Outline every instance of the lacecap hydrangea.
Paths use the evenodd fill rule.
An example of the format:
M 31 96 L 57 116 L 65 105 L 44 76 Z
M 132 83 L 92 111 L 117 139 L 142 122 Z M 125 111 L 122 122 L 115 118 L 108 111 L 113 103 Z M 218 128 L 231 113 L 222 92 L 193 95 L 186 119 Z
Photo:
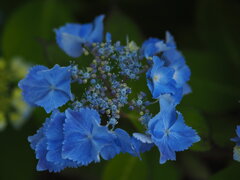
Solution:
M 185 150 L 200 139 L 195 130 L 185 124 L 182 114 L 175 109 L 184 96 L 192 91 L 188 83 L 191 74 L 183 56 L 177 49 L 173 36 L 167 31 L 165 40 L 151 38 L 147 40 L 139 48 L 134 41 L 127 41 L 124 45 L 119 42 L 112 42 L 110 33 L 104 34 L 103 21 L 105 15 L 99 15 L 92 23 L 82 24 L 67 24 L 55 30 L 57 45 L 69 56 L 74 58 L 89 54 L 92 59 L 87 67 L 79 67 L 77 63 L 71 62 L 69 66 L 63 67 L 56 65 L 51 68 L 39 65 L 32 67 L 26 77 L 18 83 L 22 90 L 22 94 L 26 102 L 33 106 L 42 106 L 46 112 L 51 114 L 36 134 L 27 138 L 38 159 L 37 170 L 47 170 L 51 172 L 58 172 L 67 167 L 73 167 L 86 166 L 93 162 L 99 162 L 103 159 L 108 160 L 120 153 L 127 153 L 140 158 L 140 154 L 150 150 L 154 145 L 160 150 L 160 164 L 176 159 L 176 152 Z M 139 122 L 145 128 L 145 132 L 136 132 L 131 135 L 121 127 L 120 121 L 122 117 L 126 118 L 131 110 L 140 113 Z M 132 82 L 142 84 L 141 75 L 145 76 L 149 92 L 142 92 L 140 88 L 138 92 L 133 92 Z M 72 83 L 84 87 L 84 91 L 75 94 L 71 91 Z M 153 115 L 148 108 L 154 103 L 159 103 L 159 113 Z M 150 92 L 152 99 L 146 95 Z

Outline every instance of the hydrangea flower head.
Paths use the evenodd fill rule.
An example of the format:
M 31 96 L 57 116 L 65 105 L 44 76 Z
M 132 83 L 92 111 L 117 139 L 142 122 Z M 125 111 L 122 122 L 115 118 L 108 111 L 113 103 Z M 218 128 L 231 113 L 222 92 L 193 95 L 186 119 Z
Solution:
M 194 130 L 185 124 L 181 113 L 176 112 L 176 107 L 184 96 L 189 90 L 187 82 L 190 76 L 190 71 L 183 57 L 176 48 L 176 44 L 172 35 L 167 32 L 165 41 L 155 38 L 151 38 L 143 43 L 141 49 L 134 41 L 127 41 L 125 45 L 118 41 L 112 43 L 111 34 L 107 33 L 103 41 L 103 15 L 95 18 L 94 22 L 86 24 L 68 24 L 56 30 L 57 42 L 62 50 L 72 57 L 77 57 L 83 54 L 94 58 L 86 66 L 80 68 L 77 62 L 71 62 L 69 67 L 54 66 L 51 70 L 43 66 L 36 66 L 32 68 L 26 78 L 21 81 L 19 85 L 23 92 L 24 99 L 30 104 L 36 106 L 41 106 L 48 112 L 53 112 L 37 133 L 29 138 L 30 145 L 35 152 L 38 160 L 37 170 L 45 170 L 57 172 L 67 167 L 73 167 L 86 166 L 93 162 L 99 162 L 103 159 L 108 160 L 120 153 L 126 153 L 141 158 L 140 154 L 150 150 L 156 144 L 161 154 L 160 163 L 164 163 L 168 160 L 175 160 L 175 152 L 187 149 L 200 139 Z M 144 133 L 136 132 L 131 135 L 119 126 L 123 116 L 128 117 L 125 113 L 126 108 L 139 114 L 139 122 L 144 126 Z M 146 74 L 147 84 L 152 96 L 150 100 L 146 93 L 133 88 L 133 84 L 138 83 L 142 74 Z M 83 91 L 79 91 L 75 94 L 70 93 L 72 83 L 85 87 Z M 155 117 L 147 106 L 155 103 L 160 111 Z
M 48 113 L 53 110 L 63 105 L 72 98 L 70 85 L 71 81 L 71 73 L 68 67 L 60 67 L 59 65 L 55 65 L 51 70 L 46 67 L 42 66 L 35 66 L 31 68 L 28 74 L 24 79 L 19 82 L 19 86 L 22 90 L 23 98 L 24 96 L 25 101 L 32 105 L 39 106 L 43 107 L 46 111 Z
M 87 45 L 89 43 L 97 42 L 101 42 L 103 37 L 103 23 L 104 15 L 99 15 L 101 16 L 96 17 L 94 21 L 91 23 L 83 24 L 79 24 L 69 23 L 64 26 L 60 27 L 60 28 L 55 30 L 56 34 L 56 39 L 59 46 L 65 53 L 72 57 L 78 57 L 82 54 L 83 50 L 83 45 Z
M 150 120 L 148 126 L 149 130 L 149 134 L 150 134 L 153 141 L 159 149 L 160 153 L 161 153 L 160 162 L 162 164 L 166 162 L 168 160 L 176 160 L 176 156 L 175 152 L 178 151 L 182 151 L 187 149 L 194 143 L 199 141 L 200 137 L 197 135 L 195 130 L 188 126 L 184 123 L 183 117 L 180 112 L 176 112 L 174 108 L 169 108 L 168 110 L 166 109 L 157 114 L 155 117 Z

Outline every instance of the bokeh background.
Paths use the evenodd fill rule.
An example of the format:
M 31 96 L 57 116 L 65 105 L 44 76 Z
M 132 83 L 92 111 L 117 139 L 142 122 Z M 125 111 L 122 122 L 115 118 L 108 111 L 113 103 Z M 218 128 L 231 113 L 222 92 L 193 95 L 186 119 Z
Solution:
M 171 0 L 167 1 L 159 0 L 25 0 L 0 0 L 0 131 L 0 180 L 44 180 L 53 179 L 66 180 L 156 180 L 160 179 L 175 180 L 203 180 L 208 179 L 213 180 L 240 179 L 240 163 L 232 160 L 232 151 L 235 144 L 228 140 L 235 135 L 236 124 L 240 124 L 240 12 L 240 0 Z M 76 169 L 67 169 L 60 173 L 37 172 L 35 169 L 37 161 L 27 141 L 27 137 L 35 132 L 48 115 L 40 108 L 32 109 L 22 102 L 17 83 L 24 75 L 30 66 L 36 64 L 42 64 L 50 67 L 57 63 L 65 66 L 72 59 L 67 56 L 57 47 L 53 30 L 67 22 L 90 22 L 95 16 L 106 13 L 105 26 L 105 32 L 111 32 L 114 40 L 126 41 L 126 36 L 140 44 L 148 37 L 164 38 L 165 31 L 169 30 L 175 37 L 178 46 L 184 55 L 192 71 L 191 84 L 193 93 L 184 97 L 182 103 L 177 108 L 184 115 L 186 123 L 198 131 L 203 141 L 196 144 L 187 151 L 177 153 L 177 161 L 162 165 L 158 164 L 159 154 L 156 148 L 142 156 L 142 161 L 127 155 L 120 155 L 109 161 L 105 161 Z M 135 127 L 126 123 L 131 129 Z

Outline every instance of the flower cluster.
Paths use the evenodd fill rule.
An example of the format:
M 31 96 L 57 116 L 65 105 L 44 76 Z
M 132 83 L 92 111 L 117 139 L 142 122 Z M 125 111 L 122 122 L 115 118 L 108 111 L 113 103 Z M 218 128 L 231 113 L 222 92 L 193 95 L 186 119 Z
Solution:
M 74 167 L 85 166 L 93 162 L 98 162 L 102 159 L 108 160 L 120 153 L 127 153 L 140 158 L 140 154 L 151 149 L 155 144 L 160 152 L 160 163 L 164 163 L 168 160 L 176 160 L 175 152 L 185 150 L 200 139 L 195 130 L 185 124 L 181 113 L 176 111 L 176 107 L 180 102 L 183 96 L 191 91 L 187 83 L 190 77 L 190 71 L 183 57 L 176 47 L 173 37 L 167 31 L 165 40 L 150 38 L 139 47 L 132 41 L 122 45 L 119 41 L 112 42 L 110 33 L 106 33 L 105 40 L 103 40 L 103 23 L 104 15 L 99 15 L 92 23 L 84 24 L 68 24 L 55 30 L 57 43 L 62 50 L 71 57 L 88 56 L 92 59 L 86 67 L 79 67 L 78 63 L 72 61 L 68 67 L 61 67 L 57 65 L 50 69 L 43 66 L 34 66 L 25 78 L 19 82 L 19 86 L 22 90 L 23 97 L 30 105 L 43 107 L 47 113 L 52 113 L 37 133 L 28 139 L 35 153 L 38 160 L 37 170 L 45 170 L 57 172 L 67 167 Z M 139 121 L 145 128 L 145 133 L 134 132 L 131 137 L 128 132 L 118 127 L 119 119 L 129 117 L 127 112 L 134 110 L 140 114 Z M 139 92 L 133 92 L 132 82 L 139 82 L 140 76 L 146 74 L 148 87 L 154 100 L 149 100 L 147 93 L 138 88 Z M 157 102 L 160 106 L 160 111 L 157 115 L 153 116 L 148 107 Z M 84 91 L 73 93 L 71 89 L 71 84 L 78 84 Z

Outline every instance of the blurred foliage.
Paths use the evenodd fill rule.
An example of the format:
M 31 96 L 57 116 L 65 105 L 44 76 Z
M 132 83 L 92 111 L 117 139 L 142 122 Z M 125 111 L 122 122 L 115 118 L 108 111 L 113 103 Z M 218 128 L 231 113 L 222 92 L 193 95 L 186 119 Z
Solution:
M 123 14 L 122 12 L 118 11 L 113 11 L 107 18 L 106 26 L 105 30 L 106 32 L 110 32 L 112 35 L 112 39 L 115 43 L 115 41 L 120 41 L 124 44 L 126 44 L 127 38 L 131 41 L 133 40 L 134 41 L 138 44 L 142 43 L 143 42 L 143 38 L 142 33 L 141 33 L 139 28 L 132 19 Z
M 10 61 L 6 61 L 5 59 L 0 59 L 0 75 L 1 79 L 0 84 L 0 103 L 1 101 L 0 108 L 0 130 L 4 130 L 6 126 L 8 121 L 11 123 L 14 128 L 19 129 L 25 122 L 28 118 L 32 110 L 32 108 L 24 102 L 22 98 L 20 89 L 17 86 L 18 81 L 25 77 L 26 73 L 28 72 L 29 66 L 28 64 L 24 63 L 24 62 L 21 58 L 17 57 L 10 59 Z
M 239 163 L 235 162 L 232 162 L 228 167 L 217 173 L 210 178 L 210 180 L 226 180 L 226 179 L 230 180 L 234 180 L 240 178 L 240 174 L 238 173 L 239 169 Z
M 26 139 L 30 135 L 34 133 L 46 117 L 45 112 L 41 109 L 35 110 L 29 122 L 19 132 L 8 128 L 0 134 L 0 142 L 4 144 L 0 149 L 0 179 L 22 179 L 26 180 L 39 179 L 78 179 L 95 180 L 119 179 L 123 180 L 148 179 L 223 179 L 237 179 L 240 164 L 232 160 L 234 144 L 228 139 L 235 136 L 235 126 L 240 123 L 239 101 L 240 97 L 240 38 L 239 34 L 240 28 L 240 2 L 236 0 L 187 0 L 183 2 L 178 1 L 136 0 L 131 1 L 125 0 L 118 1 L 112 0 L 89 1 L 85 0 L 37 0 L 33 1 L 27 0 L 18 1 L 14 0 L 12 4 L 4 0 L 5 3 L 1 4 L 0 13 L 0 25 L 1 41 L 0 52 L 6 61 L 0 61 L 0 129 L 6 126 L 6 119 L 11 118 L 12 122 L 16 122 L 16 105 L 21 113 L 25 108 L 19 98 L 19 89 L 15 89 L 17 79 L 23 78 L 25 70 L 21 63 L 10 61 L 14 56 L 20 56 L 33 64 L 40 64 L 51 66 L 56 63 L 64 65 L 69 63 L 70 59 L 56 46 L 54 29 L 68 22 L 87 22 L 100 13 L 106 14 L 105 31 L 111 33 L 114 41 L 121 40 L 124 45 L 128 35 L 129 41 L 133 40 L 139 44 L 148 36 L 155 36 L 162 39 L 166 29 L 172 32 L 192 71 L 192 75 L 190 83 L 193 92 L 185 97 L 177 109 L 182 113 L 187 124 L 197 130 L 202 139 L 187 151 L 177 153 L 177 161 L 162 165 L 158 163 L 160 155 L 156 147 L 142 156 L 142 161 L 128 155 L 120 155 L 109 161 L 75 169 L 68 169 L 59 174 L 39 173 L 35 171 L 36 161 Z M 137 121 L 139 115 L 130 111 L 119 125 L 131 131 L 144 131 Z M 136 91 L 147 91 L 146 83 L 144 75 L 140 78 L 141 84 L 131 82 Z M 79 65 L 87 64 L 90 57 L 85 56 L 75 59 Z M 151 111 L 155 113 L 159 111 L 157 104 L 151 106 Z M 20 75 L 9 85 L 9 81 L 13 80 L 13 73 Z M 126 123 L 125 119 L 131 119 L 131 123 Z M 10 110 L 10 112 L 7 117 L 5 112 Z
M 105 168 L 105 170 L 103 174 L 102 180 L 113 180 L 111 179 L 118 180 L 130 180 L 134 179 L 143 180 L 147 179 L 147 170 L 146 172 L 147 167 L 145 163 L 140 161 L 137 157 L 133 157 L 129 155 L 119 154 L 121 155 L 116 156 L 114 159 L 110 160 Z
M 189 178 L 190 179 L 209 179 L 210 175 L 209 169 L 208 168 L 202 160 L 198 157 L 193 155 L 186 151 L 187 152 L 183 152 L 180 161 L 181 159 L 182 163 L 181 166 L 183 170 L 186 174 L 185 176 Z
M 19 55 L 32 62 L 47 65 L 52 65 L 56 63 L 61 63 L 61 59 L 65 64 L 64 60 L 66 60 L 66 56 L 56 45 L 54 41 L 54 33 L 53 29 L 67 22 L 72 21 L 71 12 L 70 14 L 69 10 L 66 5 L 56 0 L 45 0 L 41 1 L 32 1 L 21 7 L 11 15 L 4 28 L 3 33 L 3 38 L 2 43 L 3 53 L 4 57 L 9 58 Z

